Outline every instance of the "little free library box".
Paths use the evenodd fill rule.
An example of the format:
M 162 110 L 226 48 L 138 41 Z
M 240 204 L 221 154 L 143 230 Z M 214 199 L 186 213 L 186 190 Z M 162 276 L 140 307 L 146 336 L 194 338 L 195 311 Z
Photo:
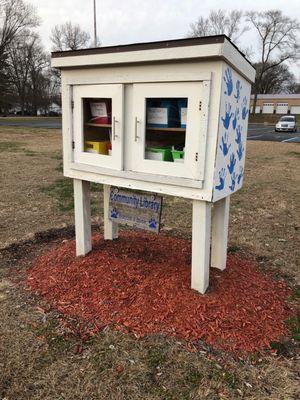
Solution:
M 110 200 L 114 189 L 144 191 L 146 195 L 170 195 L 191 199 L 193 205 L 191 287 L 204 294 L 209 284 L 209 267 L 226 268 L 229 203 L 230 195 L 242 187 L 243 181 L 251 84 L 255 78 L 255 69 L 226 35 L 216 36 L 127 45 L 52 53 L 52 66 L 61 70 L 62 87 L 64 175 L 74 180 L 76 243 L 77 255 L 86 255 L 91 248 L 90 182 L 104 184 L 104 239 L 111 240 L 118 237 L 117 211 L 112 208 Z M 149 230 L 157 231 L 157 225 L 150 219 Z

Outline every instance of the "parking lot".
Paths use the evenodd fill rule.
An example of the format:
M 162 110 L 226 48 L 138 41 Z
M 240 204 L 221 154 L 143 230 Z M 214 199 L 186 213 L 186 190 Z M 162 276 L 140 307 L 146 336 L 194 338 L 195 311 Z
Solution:
M 297 133 L 293 132 L 275 132 L 274 125 L 269 125 L 249 123 L 248 132 L 248 140 L 270 141 L 283 142 L 291 142 L 296 143 L 300 142 L 300 135 L 299 128 Z

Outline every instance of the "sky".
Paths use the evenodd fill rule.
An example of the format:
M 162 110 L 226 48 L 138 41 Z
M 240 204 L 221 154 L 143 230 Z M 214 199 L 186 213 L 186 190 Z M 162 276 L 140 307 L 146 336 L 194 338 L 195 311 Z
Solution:
M 173 39 L 185 37 L 190 29 L 190 24 L 196 20 L 198 16 L 207 16 L 210 10 L 220 8 L 229 10 L 240 9 L 244 11 L 251 10 L 263 11 L 270 8 L 283 10 L 284 14 L 300 20 L 300 11 L 299 0 L 261 0 L 257 3 L 252 0 L 244 0 L 240 3 L 236 0 L 134 0 L 96 0 L 97 6 L 97 17 L 98 35 L 103 46 L 150 41 Z M 29 2 L 35 6 L 41 19 L 41 25 L 39 29 L 43 42 L 47 49 L 51 51 L 51 44 L 49 40 L 50 32 L 54 25 L 63 23 L 70 20 L 74 23 L 78 23 L 81 27 L 92 35 L 93 29 L 93 0 L 30 0 Z M 251 43 L 255 43 L 255 32 L 247 32 L 240 40 L 241 46 L 246 47 Z M 299 65 L 292 64 L 292 69 L 298 81 L 300 81 L 300 62 Z

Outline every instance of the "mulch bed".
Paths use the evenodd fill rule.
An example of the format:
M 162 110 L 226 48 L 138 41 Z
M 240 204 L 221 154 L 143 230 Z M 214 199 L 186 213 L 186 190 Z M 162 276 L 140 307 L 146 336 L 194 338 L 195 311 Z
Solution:
M 254 262 L 246 259 L 238 254 L 229 255 L 225 272 L 211 268 L 210 288 L 207 294 L 202 295 L 190 289 L 191 257 L 191 245 L 189 241 L 161 235 L 157 236 L 139 232 L 124 232 L 117 241 L 104 241 L 102 235 L 93 236 L 93 251 L 85 257 L 75 258 L 75 241 L 67 240 L 39 257 L 28 271 L 27 282 L 29 289 L 42 297 L 56 310 L 69 317 L 79 318 L 85 326 L 84 333 L 93 334 L 107 326 L 131 332 L 140 337 L 150 334 L 162 333 L 184 339 L 194 343 L 201 340 L 216 348 L 237 353 L 252 352 L 270 347 L 271 342 L 278 341 L 289 333 L 284 322 L 291 314 L 291 310 L 285 300 L 291 292 L 283 281 L 276 281 L 258 270 Z

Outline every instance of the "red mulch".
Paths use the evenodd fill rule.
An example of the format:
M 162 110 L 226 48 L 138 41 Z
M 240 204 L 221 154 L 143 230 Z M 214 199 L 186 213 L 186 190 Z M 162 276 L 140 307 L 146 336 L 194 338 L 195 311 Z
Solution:
M 291 311 L 285 299 L 291 293 L 283 281 L 275 281 L 269 276 L 259 271 L 253 262 L 244 259 L 239 255 L 228 255 L 227 270 L 222 272 L 211 268 L 209 292 L 203 296 L 190 289 L 190 275 L 191 245 L 188 241 L 171 237 L 151 235 L 139 232 L 126 232 L 116 241 L 105 241 L 98 235 L 93 238 L 93 251 L 86 257 L 75 258 L 75 241 L 66 241 L 37 259 L 34 265 L 28 272 L 28 285 L 30 290 L 44 297 L 53 308 L 66 315 L 79 318 L 90 327 L 92 333 L 109 325 L 119 330 L 125 329 L 141 337 L 147 334 L 160 333 L 183 338 L 193 342 L 200 339 L 216 348 L 239 353 L 256 351 L 270 346 L 270 342 L 279 340 L 288 333 L 284 322 L 290 315 Z

